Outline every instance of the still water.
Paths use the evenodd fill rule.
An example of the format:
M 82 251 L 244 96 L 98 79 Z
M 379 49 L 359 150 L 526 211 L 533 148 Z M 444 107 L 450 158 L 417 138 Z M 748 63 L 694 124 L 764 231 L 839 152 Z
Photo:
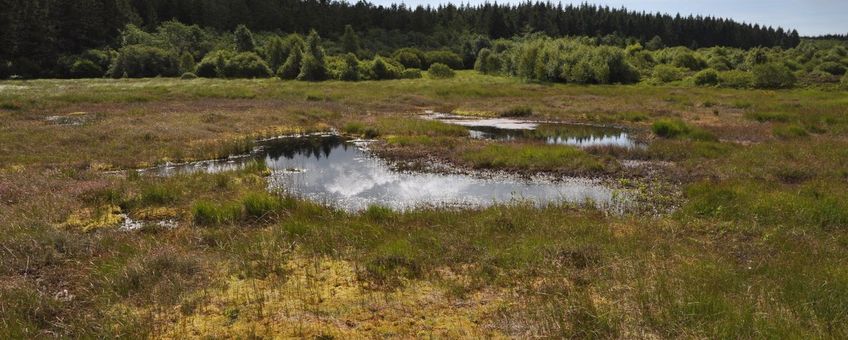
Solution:
M 608 146 L 627 148 L 640 148 L 645 146 L 636 141 L 624 130 L 611 127 L 571 124 L 543 123 L 506 118 L 485 118 L 477 119 L 460 116 L 444 114 L 432 114 L 424 117 L 452 124 L 464 126 L 469 129 L 469 135 L 473 138 L 503 141 L 513 141 L 524 140 L 537 141 L 555 145 L 568 145 L 582 148 Z
M 427 206 L 477 207 L 509 202 L 526 201 L 540 205 L 566 203 L 588 203 L 607 210 L 620 211 L 629 203 L 626 196 L 594 180 L 579 178 L 565 178 L 554 181 L 539 178 L 527 179 L 502 175 L 479 176 L 473 175 L 399 171 L 392 168 L 386 161 L 374 156 L 367 151 L 368 142 L 348 141 L 337 135 L 312 135 L 300 137 L 288 137 L 265 141 L 252 155 L 226 160 L 201 162 L 148 169 L 162 175 L 203 171 L 208 172 L 218 172 L 238 169 L 260 158 L 273 171 L 269 181 L 269 190 L 284 192 L 351 211 L 363 210 L 370 205 L 378 205 L 400 210 Z

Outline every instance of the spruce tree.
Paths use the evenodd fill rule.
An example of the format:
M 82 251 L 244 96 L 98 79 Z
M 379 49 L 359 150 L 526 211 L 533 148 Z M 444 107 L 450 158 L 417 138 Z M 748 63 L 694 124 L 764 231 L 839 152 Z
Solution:
M 327 78 L 327 72 L 323 48 L 321 46 L 321 38 L 315 30 L 312 29 L 306 41 L 306 49 L 301 66 L 300 72 L 297 77 L 298 80 L 315 81 L 323 80 Z
M 277 70 L 285 62 L 287 57 L 284 44 L 282 40 L 278 37 L 275 37 L 269 40 L 268 46 L 266 50 L 267 56 L 267 62 L 272 70 Z
M 253 38 L 252 33 L 245 25 L 239 25 L 236 29 L 234 33 L 235 43 L 236 47 L 236 51 L 240 53 L 245 52 L 254 52 L 256 48 L 255 42 Z
M 345 25 L 345 31 L 340 40 L 341 40 L 342 47 L 344 52 L 356 54 L 360 49 L 360 42 L 359 38 L 357 34 L 354 30 L 351 25 Z

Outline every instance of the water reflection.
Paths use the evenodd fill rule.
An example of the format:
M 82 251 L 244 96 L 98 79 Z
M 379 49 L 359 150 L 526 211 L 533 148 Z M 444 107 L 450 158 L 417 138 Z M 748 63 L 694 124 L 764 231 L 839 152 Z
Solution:
M 395 171 L 384 161 L 371 155 L 365 149 L 363 143 L 346 141 L 338 136 L 309 136 L 294 138 L 286 138 L 265 142 L 254 156 L 215 162 L 177 166 L 159 170 L 163 174 L 197 171 L 214 172 L 237 169 L 257 158 L 264 159 L 268 167 L 274 170 L 269 181 L 270 190 L 279 190 L 351 211 L 362 210 L 373 204 L 389 207 L 400 210 L 424 206 L 463 206 L 474 207 L 514 201 L 529 201 L 539 204 L 564 202 L 579 203 L 590 202 L 602 208 L 613 210 L 621 210 L 626 202 L 625 198 L 615 194 L 614 190 L 592 180 L 572 178 L 554 182 L 540 179 L 527 180 L 509 177 L 483 178 L 469 175 L 405 172 Z
M 640 148 L 645 146 L 632 139 L 625 131 L 616 128 L 584 125 L 540 123 L 506 118 L 472 119 L 465 117 L 441 114 L 433 114 L 428 117 L 434 119 L 448 123 L 467 127 L 472 138 L 504 141 L 531 140 L 543 142 L 547 144 L 568 145 L 579 147 L 587 147 L 610 146 L 626 148 Z

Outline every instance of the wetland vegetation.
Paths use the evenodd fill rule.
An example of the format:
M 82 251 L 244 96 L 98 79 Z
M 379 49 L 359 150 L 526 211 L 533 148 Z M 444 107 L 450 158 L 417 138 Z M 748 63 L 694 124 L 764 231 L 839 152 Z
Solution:
M 848 78 L 848 47 L 841 39 L 800 39 L 795 32 L 703 18 L 672 18 L 585 6 L 557 10 L 551 5 L 461 7 L 463 19 L 447 20 L 452 7 L 418 11 L 420 28 L 400 27 L 414 20 L 374 23 L 374 27 L 341 26 L 338 21 L 293 17 L 283 28 L 244 17 L 226 25 L 210 18 L 160 22 L 151 13 L 171 13 L 168 1 L 133 12 L 135 2 L 122 2 L 120 21 L 108 22 L 120 39 L 90 36 L 58 59 L 55 47 L 39 49 L 26 64 L 24 43 L 1 32 L 0 44 L 13 44 L 0 57 L 0 79 L 0 338 L 528 338 L 848 338 Z M 701 27 L 684 37 L 642 27 L 614 35 L 610 28 L 637 19 L 663 24 L 656 27 Z M 543 29 L 518 30 L 522 12 L 533 6 L 541 13 L 563 13 Z M 41 12 L 53 0 L 12 6 L 32 26 L 58 19 Z M 292 2 L 298 6 L 323 8 L 342 18 L 356 7 L 338 3 Z M 585 20 L 595 37 L 562 37 L 571 20 Z M 722 24 L 739 34 L 709 41 Z M 433 22 L 455 22 L 466 29 L 427 26 Z M 67 43 L 67 34 L 48 30 L 55 42 Z M 414 11 L 394 7 L 393 14 L 410 19 Z M 215 6 L 222 19 L 236 15 Z M 14 30 L 29 27 L 16 16 Z M 389 11 L 365 4 L 365 12 Z M 69 27 L 61 19 L 48 27 Z M 42 77 L 86 79 L 20 79 Z
M 590 86 L 539 84 L 463 71 L 456 78 L 363 82 L 352 88 L 343 82 L 307 83 L 272 80 L 42 80 L 3 83 L 1 179 L 3 333 L 10 336 L 65 335 L 177 337 L 210 334 L 237 336 L 284 334 L 292 336 L 411 336 L 433 334 L 455 337 L 548 335 L 582 337 L 838 336 L 845 333 L 847 203 L 846 93 L 835 88 L 770 91 L 647 85 Z M 296 166 L 250 161 L 226 171 L 178 172 L 168 176 L 130 170 L 247 153 L 272 136 L 334 130 L 349 137 L 370 137 L 369 150 L 403 171 L 446 171 L 408 165 L 444 163 L 461 172 L 488 170 L 580 176 L 603 180 L 663 209 L 618 214 L 588 205 L 500 203 L 488 207 L 392 209 L 374 204 L 351 212 L 294 195 L 281 195 L 267 191 L 276 171 L 295 171 Z M 507 141 L 471 138 L 466 127 L 422 118 L 427 112 L 502 112 L 504 103 L 533 107 L 526 120 L 617 126 L 646 144 L 645 148 L 551 146 L 532 138 Z M 123 213 L 140 225 L 130 231 L 119 228 Z M 57 123 L 54 117 L 91 117 L 76 124 Z M 702 131 L 713 138 L 697 138 L 691 131 Z M 805 133 L 784 134 L 785 129 L 798 129 Z

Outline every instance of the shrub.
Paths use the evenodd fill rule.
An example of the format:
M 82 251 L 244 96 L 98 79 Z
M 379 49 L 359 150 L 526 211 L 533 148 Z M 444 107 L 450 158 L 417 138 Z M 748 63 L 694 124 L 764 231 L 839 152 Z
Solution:
M 753 75 L 749 72 L 735 70 L 724 72 L 719 73 L 719 87 L 738 88 L 749 88 L 753 85 L 754 79 Z
M 684 76 L 684 69 L 670 65 L 664 64 L 658 64 L 653 69 L 653 78 L 662 83 L 667 83 L 669 82 L 682 80 Z
M 848 90 L 848 73 L 846 73 L 841 79 L 841 80 L 840 84 L 841 88 Z
M 296 46 L 292 50 L 287 58 L 285 63 L 277 70 L 276 74 L 279 78 L 284 79 L 295 79 L 300 72 L 303 56 L 302 51 L 300 47 Z
M 817 67 L 818 70 L 828 73 L 832 75 L 840 76 L 846 74 L 846 67 L 841 64 L 834 62 L 824 62 Z
M 255 53 L 251 52 L 244 52 L 236 55 L 225 63 L 223 71 L 224 76 L 230 78 L 266 78 L 271 76 L 271 71 L 267 64 L 264 60 Z
M 140 45 L 133 45 L 122 48 L 110 71 L 111 76 L 115 78 L 119 78 L 125 75 L 132 78 L 164 76 L 169 77 L 177 76 L 179 71 L 179 63 L 176 57 L 171 53 L 159 48 Z
M 196 67 L 196 63 L 194 57 L 188 52 L 184 52 L 180 58 L 180 65 L 179 67 L 181 72 L 186 73 L 191 72 L 195 72 Z
M 187 73 L 182 74 L 180 78 L 183 80 L 189 80 L 196 79 L 198 76 L 196 74 L 189 72 L 185 72 Z
M 653 123 L 652 128 L 653 133 L 660 137 L 665 138 L 673 138 L 687 134 L 691 131 L 691 128 L 682 121 L 675 119 L 662 119 Z
M 394 54 L 393 57 L 396 60 L 406 68 L 413 68 L 420 69 L 422 66 L 422 62 L 420 58 L 414 53 L 410 51 L 399 51 Z
M 223 72 L 229 59 L 233 58 L 233 52 L 226 50 L 218 50 L 207 54 L 196 67 L 196 74 L 200 77 L 211 78 L 224 76 Z
M 503 67 L 503 61 L 500 55 L 495 53 L 488 49 L 485 48 L 480 50 L 479 54 L 474 66 L 474 69 L 481 73 L 486 74 L 493 74 L 500 73 Z
M 378 80 L 395 79 L 400 78 L 401 73 L 399 69 L 385 61 L 382 57 L 378 56 L 377 55 L 371 64 L 370 71 L 370 79 L 374 80 Z
M 196 75 L 206 78 L 213 78 L 217 76 L 217 72 L 216 67 L 214 62 L 209 62 L 204 59 L 197 65 L 196 70 Z
M 695 71 L 702 69 L 706 63 L 702 60 L 696 57 L 695 54 L 688 50 L 680 51 L 675 55 L 672 60 L 672 65 L 683 68 L 686 68 Z
M 719 75 L 715 70 L 711 69 L 706 69 L 701 71 L 700 71 L 693 76 L 693 81 L 695 85 L 702 86 L 713 86 L 719 84 Z
M 795 85 L 796 79 L 790 70 L 785 66 L 781 64 L 769 63 L 770 64 L 758 65 L 753 68 L 754 86 L 758 88 L 776 89 L 779 88 L 789 88 Z
M 313 54 L 306 53 L 301 64 L 300 72 L 297 76 L 296 80 L 307 81 L 319 81 L 327 79 L 327 72 L 325 60 L 316 58 Z
M 455 72 L 447 65 L 440 63 L 432 64 L 428 70 L 428 75 L 432 78 L 439 79 L 452 78 L 455 76 Z
M 89 60 L 83 59 L 77 59 L 72 65 L 70 69 L 70 75 L 75 78 L 98 78 L 104 76 L 104 70 L 100 66 Z
M 768 63 L 769 61 L 768 57 L 764 49 L 760 48 L 754 48 L 749 51 L 745 59 L 745 63 L 750 67 L 753 67 L 757 65 L 762 65 Z
M 434 64 L 438 63 L 446 65 L 452 69 L 462 69 L 463 67 L 462 57 L 454 52 L 448 51 L 430 51 L 425 53 L 425 62 L 422 67 L 426 66 L 428 68 Z
M 400 77 L 403 79 L 415 79 L 422 78 L 422 73 L 420 69 L 414 68 L 407 68 L 409 69 L 404 69 L 401 73 Z
M 357 57 L 352 53 L 347 53 L 344 57 L 342 69 L 339 75 L 339 80 L 350 81 L 357 81 L 361 79 L 361 76 L 359 70 L 359 61 Z
M 731 63 L 725 56 L 713 56 L 707 61 L 707 66 L 718 71 L 727 71 L 732 68 Z

